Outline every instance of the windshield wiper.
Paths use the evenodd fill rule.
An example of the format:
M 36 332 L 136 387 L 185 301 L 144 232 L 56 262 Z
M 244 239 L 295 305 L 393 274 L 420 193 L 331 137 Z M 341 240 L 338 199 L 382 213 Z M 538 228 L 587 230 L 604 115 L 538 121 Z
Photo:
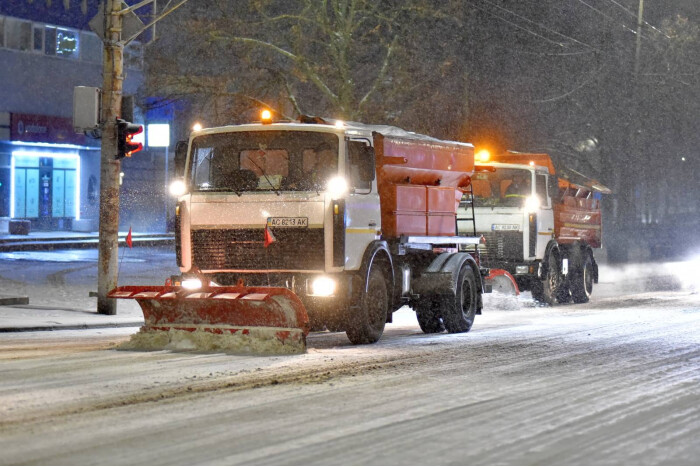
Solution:
M 264 177 L 268 184 L 278 197 L 281 193 L 278 190 L 271 182 L 267 175 L 266 174 L 264 169 L 259 165 L 251 158 L 247 159 L 256 167 L 259 169 Z
M 201 188 L 196 191 L 205 192 L 231 192 L 235 193 L 238 197 L 242 196 L 242 192 L 235 188 L 229 187 L 212 187 L 210 188 Z

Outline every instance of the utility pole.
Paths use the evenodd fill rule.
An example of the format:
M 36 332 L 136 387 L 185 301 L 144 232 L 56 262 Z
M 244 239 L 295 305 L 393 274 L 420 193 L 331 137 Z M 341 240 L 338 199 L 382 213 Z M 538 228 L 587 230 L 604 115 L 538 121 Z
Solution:
M 143 32 L 187 2 L 189 0 L 182 0 L 159 15 L 155 15 L 155 0 L 143 0 L 131 6 L 127 6 L 122 0 L 106 0 L 103 22 L 103 79 L 101 117 L 102 140 L 101 145 L 100 194 L 97 302 L 97 313 L 108 315 L 115 315 L 117 310 L 115 299 L 108 298 L 107 294 L 117 286 L 118 274 L 118 237 L 120 198 L 120 161 L 116 157 L 118 152 L 117 141 L 117 120 L 121 111 L 123 83 L 123 54 L 124 46 L 136 38 Z M 125 15 L 134 15 L 133 11 L 153 3 L 154 20 L 145 27 L 139 20 L 140 28 L 135 32 L 131 30 L 131 37 L 122 37 Z
M 119 116 L 122 99 L 123 75 L 123 45 L 121 38 L 123 19 L 121 12 L 123 0 L 107 0 L 105 10 L 105 26 L 103 64 L 102 110 L 101 120 L 102 124 L 99 226 L 98 282 L 97 312 L 101 314 L 116 315 L 116 300 L 107 298 L 107 294 L 117 286 L 118 264 L 118 234 L 120 201 L 119 194 L 120 161 L 116 159 L 117 149 L 116 120 Z

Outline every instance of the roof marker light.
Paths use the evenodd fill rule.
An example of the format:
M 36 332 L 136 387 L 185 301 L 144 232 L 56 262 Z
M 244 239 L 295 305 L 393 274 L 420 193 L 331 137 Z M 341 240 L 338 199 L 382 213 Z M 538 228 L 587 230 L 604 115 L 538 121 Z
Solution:
M 485 149 L 481 149 L 475 154 L 475 158 L 480 162 L 488 162 L 490 158 L 490 153 L 489 151 Z
M 262 123 L 267 124 L 271 123 L 272 119 L 272 115 L 270 111 L 271 110 L 265 109 L 261 111 L 261 119 Z

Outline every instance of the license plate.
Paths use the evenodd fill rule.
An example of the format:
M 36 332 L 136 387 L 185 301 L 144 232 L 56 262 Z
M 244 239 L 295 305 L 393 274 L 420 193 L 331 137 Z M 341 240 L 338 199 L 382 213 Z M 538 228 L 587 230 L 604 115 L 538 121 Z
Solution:
M 308 217 L 270 217 L 267 222 L 269 227 L 285 227 L 308 228 Z
M 519 231 L 520 229 L 520 225 L 518 224 L 492 224 L 492 231 Z

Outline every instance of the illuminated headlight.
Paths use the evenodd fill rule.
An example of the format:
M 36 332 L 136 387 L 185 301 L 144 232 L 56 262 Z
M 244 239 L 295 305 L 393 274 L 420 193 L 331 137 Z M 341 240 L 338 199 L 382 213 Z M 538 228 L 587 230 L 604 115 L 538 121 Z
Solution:
M 186 186 L 183 180 L 175 180 L 170 184 L 169 189 L 171 195 L 177 197 L 181 196 L 181 195 L 185 194 L 186 190 Z
M 535 196 L 528 196 L 525 200 L 525 208 L 527 212 L 533 212 L 537 211 L 540 207 L 540 201 L 539 197 Z
M 343 197 L 348 191 L 348 185 L 347 181 L 344 177 L 338 176 L 330 179 L 328 182 L 327 190 L 332 199 L 339 199 Z
M 529 269 L 527 265 L 519 265 L 517 266 L 516 267 L 516 274 L 527 274 L 529 271 Z
M 336 287 L 336 281 L 329 277 L 325 276 L 321 276 L 314 279 L 311 284 L 311 291 L 312 295 L 317 296 L 331 296 L 335 293 Z
M 202 283 L 200 279 L 198 278 L 188 278 L 182 280 L 181 285 L 184 288 L 190 290 L 196 290 L 201 288 L 202 287 Z

